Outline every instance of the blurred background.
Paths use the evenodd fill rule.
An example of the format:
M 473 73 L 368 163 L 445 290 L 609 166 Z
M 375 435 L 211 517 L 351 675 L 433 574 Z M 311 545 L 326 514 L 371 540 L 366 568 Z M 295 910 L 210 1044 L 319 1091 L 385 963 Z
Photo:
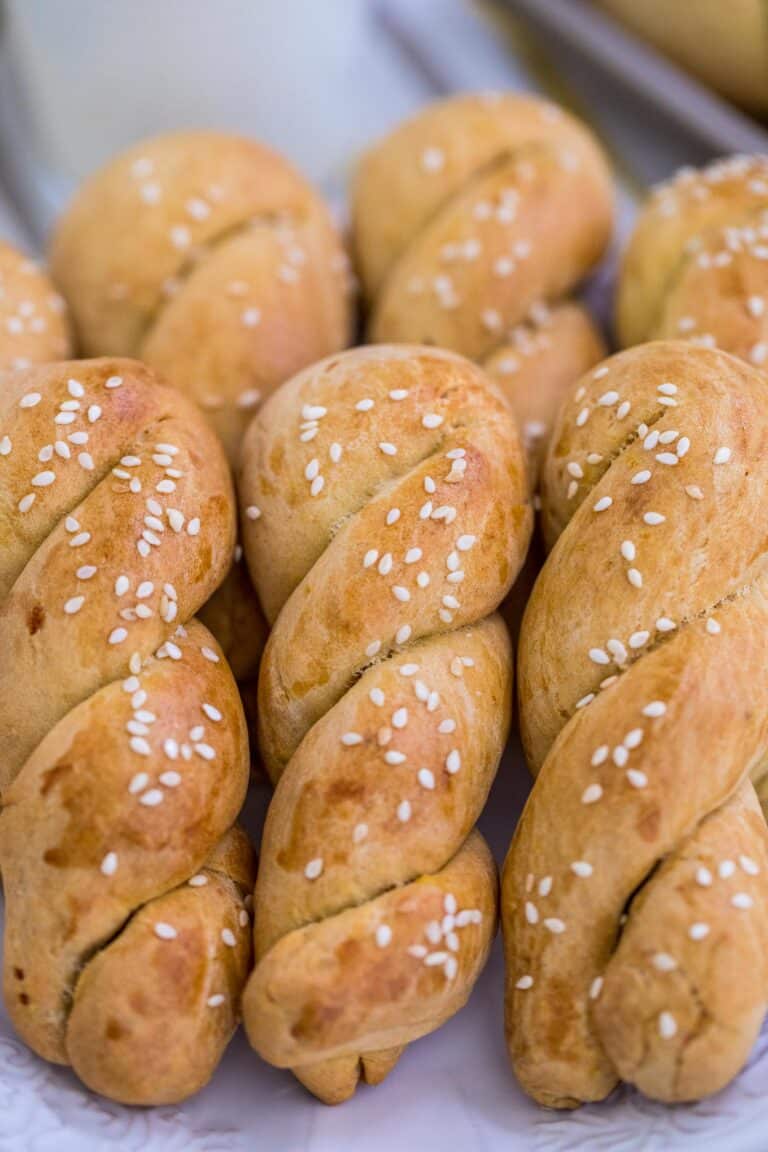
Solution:
M 718 153 L 768 150 L 768 5 L 761 0 L 321 0 L 9 0 L 0 0 L 0 233 L 39 247 L 52 219 L 79 180 L 117 150 L 145 135 L 186 126 L 228 128 L 258 137 L 282 150 L 342 209 L 346 172 L 365 145 L 423 102 L 452 91 L 474 88 L 539 88 L 591 121 L 610 151 L 622 179 L 622 226 L 627 227 L 635 195 L 682 164 L 700 164 Z

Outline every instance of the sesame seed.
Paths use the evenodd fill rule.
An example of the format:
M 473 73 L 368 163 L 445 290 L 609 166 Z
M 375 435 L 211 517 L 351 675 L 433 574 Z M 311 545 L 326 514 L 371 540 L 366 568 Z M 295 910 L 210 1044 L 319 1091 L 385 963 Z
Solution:
M 659 1035 L 664 1039 L 671 1039 L 677 1034 L 677 1023 L 673 1015 L 668 1010 L 660 1013 L 658 1020 L 658 1025 Z
M 609 754 L 609 746 L 605 744 L 597 748 L 593 754 L 591 760 L 591 765 L 596 767 L 605 762 Z
M 123 642 L 127 637 L 127 630 L 123 627 L 117 627 L 109 634 L 108 641 L 109 645 L 115 645 Z
M 754 876 L 759 874 L 760 870 L 759 866 L 752 858 L 742 854 L 739 858 L 740 865 L 743 871 L 748 874 Z
M 599 784 L 593 783 L 586 788 L 582 794 L 581 798 L 581 802 L 586 805 L 589 805 L 599 801 L 603 794 L 603 789 Z
M 386 518 L 386 522 L 387 526 L 391 526 L 399 520 L 401 515 L 399 508 L 392 508 L 387 514 Z
M 404 823 L 408 822 L 411 816 L 411 806 L 408 800 L 404 800 L 397 806 L 397 817 L 400 822 Z
M 554 934 L 562 934 L 566 929 L 566 925 L 562 919 L 554 917 L 548 917 L 543 920 L 544 927 Z
M 422 550 L 417 547 L 409 549 L 406 553 L 404 559 L 406 564 L 411 564 L 419 561 L 422 557 Z
M 387 442 L 380 442 L 378 446 L 382 453 L 388 456 L 395 456 L 398 450 L 394 444 Z
M 699 941 L 705 938 L 710 933 L 710 928 L 708 924 L 703 922 L 695 922 L 689 927 L 688 934 L 689 938 L 694 941 Z
M 163 800 L 163 793 L 158 789 L 150 789 L 142 794 L 139 798 L 139 803 L 145 806 L 152 807 L 158 806 Z
M 627 578 L 631 585 L 637 588 L 641 588 L 643 583 L 642 575 L 637 568 L 631 568 L 627 570 Z
M 628 750 L 622 745 L 618 745 L 613 749 L 612 758 L 617 767 L 624 767 L 628 761 Z
M 534 982 L 533 977 L 527 974 L 520 977 L 517 981 L 515 987 L 520 990 L 528 990 L 533 986 Z
M 731 449 L 722 445 L 716 451 L 713 458 L 713 463 L 716 465 L 726 464 L 731 458 Z
M 405 399 L 409 395 L 408 390 L 404 389 L 394 389 L 389 392 L 389 398 L 394 401 L 400 401 Z
M 51 485 L 56 479 L 56 474 L 52 471 L 46 470 L 48 471 L 42 471 L 32 478 L 31 484 L 36 487 L 45 487 Z
M 677 394 L 677 386 L 669 382 L 665 382 L 657 385 L 657 390 L 660 394 L 668 396 L 673 396 Z
M 101 861 L 100 870 L 104 876 L 113 876 L 117 870 L 118 864 L 118 855 L 114 852 L 108 852 Z
M 731 904 L 736 908 L 743 910 L 747 910 L 753 907 L 754 902 L 752 896 L 745 892 L 736 892 L 731 898 Z
M 648 780 L 647 775 L 643 772 L 637 769 L 628 769 L 626 773 L 626 777 L 631 786 L 636 789 L 643 789 L 647 786 Z
M 654 955 L 652 959 L 652 963 L 657 970 L 663 972 L 673 971 L 677 966 L 676 962 L 672 956 L 664 952 L 659 952 Z
M 89 423 L 95 423 L 102 416 L 102 410 L 100 406 L 96 404 L 93 404 L 88 407 L 87 416 Z
M 422 423 L 423 427 L 430 430 L 438 428 L 443 422 L 443 417 L 435 413 L 427 413 L 422 418 Z
M 212 761 L 216 757 L 215 749 L 209 744 L 202 742 L 197 742 L 194 746 L 195 753 L 202 759 L 208 761 Z
M 461 758 L 460 753 L 457 749 L 453 749 L 448 755 L 445 763 L 446 771 L 450 774 L 455 774 L 461 770 Z
M 204 658 L 210 662 L 214 663 L 218 663 L 220 658 L 214 650 L 207 646 L 203 646 L 200 651 Z
M 368 836 L 368 825 L 364 823 L 358 823 L 353 830 L 353 843 L 360 843 Z
M 656 622 L 656 627 L 658 631 L 665 633 L 674 630 L 676 627 L 675 622 L 666 617 L 659 617 Z
M 410 601 L 410 593 L 407 588 L 396 584 L 392 589 L 393 594 L 398 601 L 402 602 L 406 602 Z
M 200 522 L 199 518 L 192 518 L 187 525 L 187 534 L 190 536 L 195 536 L 199 534 L 200 526 Z
M 577 877 L 584 878 L 590 877 L 593 873 L 593 866 L 587 862 L 582 860 L 573 861 L 570 866 L 571 870 Z
M 602 990 L 604 979 L 602 976 L 597 976 L 591 983 L 589 991 L 589 996 L 591 1000 L 596 1000 L 599 996 Z
M 385 948 L 390 944 L 392 936 L 391 928 L 388 925 L 382 924 L 376 927 L 375 938 L 376 943 L 379 948 Z
M 599 665 L 606 665 L 610 663 L 610 659 L 607 653 L 602 648 L 593 648 L 589 650 L 589 657 L 591 661 Z
M 726 879 L 730 878 L 735 874 L 736 866 L 732 860 L 723 860 L 718 866 L 718 874 L 721 878 Z
M 417 774 L 417 778 L 420 785 L 427 790 L 433 790 L 435 786 L 435 781 L 433 773 L 428 768 L 421 768 Z
M 648 631 L 642 630 L 632 634 L 629 639 L 629 646 L 633 649 L 637 649 L 644 646 L 648 642 L 650 635 Z
M 405 644 L 410 637 L 412 632 L 411 626 L 406 624 L 398 628 L 395 635 L 395 640 L 397 644 Z
M 636 749 L 641 743 L 643 739 L 643 730 L 640 728 L 636 728 L 628 732 L 623 741 L 625 747 L 631 750 Z
M 163 940 L 172 940 L 176 938 L 178 934 L 176 929 L 171 925 L 166 922 L 156 922 L 154 926 L 154 932 L 157 937 Z
M 437 147 L 432 146 L 424 149 L 421 155 L 421 166 L 424 171 L 430 173 L 439 172 L 444 167 L 445 159 L 444 151 Z
M 644 469 L 635 473 L 631 479 L 631 483 L 635 485 L 645 484 L 650 479 L 652 474 L 650 470 Z
M 633 542 L 628 540 L 622 542 L 620 550 L 623 558 L 629 562 L 634 561 L 636 554 L 636 548 Z
M 310 880 L 316 879 L 321 875 L 324 866 L 322 858 L 318 857 L 309 861 L 305 867 L 304 872 L 306 878 Z
M 593 509 L 596 512 L 601 512 L 606 510 L 611 507 L 613 501 L 610 496 L 603 496 L 594 504 Z
M 247 307 L 241 314 L 241 322 L 244 327 L 249 328 L 253 328 L 259 325 L 261 318 L 261 310 L 257 307 Z
M 386 763 L 393 766 L 401 764 L 406 761 L 406 756 L 401 752 L 394 750 L 389 750 L 385 753 L 384 758 Z
M 221 940 L 225 946 L 233 948 L 236 946 L 236 939 L 234 934 L 230 928 L 224 927 L 221 932 Z
M 407 726 L 408 718 L 408 711 L 404 706 L 395 711 L 392 717 L 392 726 L 397 729 L 402 729 Z
M 221 1005 L 225 1002 L 225 998 L 223 994 L 218 993 L 212 995 L 208 997 L 206 1002 L 209 1007 L 217 1007 Z
M 721 633 L 721 627 L 718 621 L 710 617 L 706 623 L 706 629 L 709 634 L 714 635 Z
M 159 775 L 159 782 L 166 787 L 176 787 L 180 785 L 182 781 L 181 775 L 175 771 L 169 770 Z
M 598 402 L 597 400 L 598 405 L 606 407 L 616 404 L 619 400 L 619 393 L 614 390 L 609 390 L 599 397 Z
M 64 603 L 64 612 L 69 615 L 77 614 L 85 602 L 85 597 L 81 595 L 70 598 Z

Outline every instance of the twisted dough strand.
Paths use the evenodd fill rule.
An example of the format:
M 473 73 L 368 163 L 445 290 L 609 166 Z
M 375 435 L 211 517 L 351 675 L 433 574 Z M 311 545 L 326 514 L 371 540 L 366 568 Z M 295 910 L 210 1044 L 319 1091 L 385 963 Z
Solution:
M 0 241 L 0 370 L 23 369 L 34 363 L 61 359 L 70 353 L 70 341 L 65 304 L 46 275 L 37 264 L 7 243 Z
M 0 728 L 4 738 L 0 854 L 5 896 L 4 993 L 15 1029 L 45 1059 L 71 1064 L 87 1084 L 111 1097 L 133 1103 L 170 1102 L 189 1094 L 208 1080 L 234 1028 L 250 953 L 244 897 L 252 876 L 251 851 L 244 837 L 230 830 L 241 806 L 247 779 L 247 744 L 243 714 L 234 681 L 212 636 L 191 616 L 221 580 L 231 557 L 235 522 L 230 478 L 223 453 L 195 406 L 156 382 L 145 367 L 124 359 L 50 365 L 4 376 L 0 425 L 9 442 L 0 489 Z M 202 868 L 210 887 L 195 905 L 185 884 Z
M 266 611 L 275 620 L 259 681 L 262 751 L 277 786 L 265 827 L 256 897 L 256 969 L 245 992 L 244 1011 L 250 1040 L 267 1060 L 293 1069 L 323 1100 L 348 1097 L 361 1075 L 375 1083 L 393 1065 L 403 1045 L 439 1025 L 464 1002 L 486 958 L 494 927 L 494 867 L 487 848 L 474 832 L 507 735 L 512 671 L 507 631 L 494 612 L 522 563 L 530 528 L 521 455 L 510 412 L 480 372 L 456 356 L 415 347 L 359 349 L 306 370 L 272 397 L 249 430 L 241 494 L 258 516 L 247 523 L 246 554 Z
M 613 206 L 610 175 L 599 146 L 587 128 L 552 103 L 518 94 L 461 95 L 432 105 L 398 127 L 364 156 L 352 185 L 355 252 L 369 308 L 369 334 L 374 341 L 422 342 L 450 348 L 486 365 L 512 401 L 521 428 L 533 451 L 549 431 L 563 390 L 605 352 L 585 308 L 562 300 L 599 260 L 610 238 Z
M 502 908 L 507 964 L 507 1033 L 513 1067 L 526 1090 L 543 1103 L 562 1107 L 605 1097 L 621 1077 L 661 1100 L 686 1100 L 719 1090 L 746 1060 L 765 1010 L 768 969 L 766 828 L 747 775 L 761 773 L 768 735 L 764 666 L 768 652 L 765 485 L 768 475 L 765 385 L 761 375 L 732 357 L 678 343 L 658 343 L 618 355 L 580 382 L 562 412 L 546 470 L 544 500 L 550 538 L 557 541 L 535 588 L 524 620 L 520 650 L 520 721 L 529 762 L 539 774 L 504 866 Z
M 657 187 L 641 213 L 623 259 L 617 298 L 617 327 L 624 346 L 659 338 L 681 338 L 706 347 L 717 346 L 768 371 L 768 157 L 734 156 L 699 170 L 685 169 L 672 180 Z

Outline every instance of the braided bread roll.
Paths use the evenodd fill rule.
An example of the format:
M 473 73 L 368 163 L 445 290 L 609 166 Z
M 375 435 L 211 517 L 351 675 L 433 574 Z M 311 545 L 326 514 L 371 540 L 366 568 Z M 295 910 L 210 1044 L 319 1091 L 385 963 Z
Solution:
M 244 1018 L 251 1043 L 266 1060 L 293 1071 L 321 1099 L 334 1103 L 351 1095 L 361 1077 L 374 1084 L 386 1075 L 407 1043 L 439 1026 L 464 1004 L 484 963 L 495 931 L 496 872 L 489 850 L 474 828 L 492 781 L 509 728 L 512 660 L 506 629 L 495 613 L 523 561 L 531 527 L 521 451 L 510 409 L 480 370 L 451 353 L 414 347 L 363 348 L 314 365 L 278 390 L 255 418 L 245 443 L 241 498 L 261 514 L 246 523 L 245 546 L 250 569 L 272 628 L 262 664 L 259 695 L 262 753 L 276 787 L 264 832 L 255 899 L 255 967 L 244 996 Z
M 654 191 L 640 215 L 623 259 L 617 301 L 617 330 L 624 347 L 655 338 L 683 338 L 706 347 L 717 346 L 768 371 L 768 156 L 735 156 L 700 170 L 686 169 Z
M 236 467 L 243 433 L 261 399 L 300 368 L 348 344 L 351 323 L 347 257 L 321 197 L 280 156 L 251 140 L 214 132 L 186 132 L 146 140 L 111 161 L 85 183 L 58 224 L 51 245 L 51 270 L 70 307 L 79 347 L 85 355 L 136 355 L 202 407 Z M 265 635 L 264 623 L 244 572 L 235 572 L 203 614 L 242 681 L 256 675 Z
M 761 1027 L 768 990 L 768 836 L 749 776 L 763 773 L 768 751 L 768 598 L 763 556 L 768 535 L 768 399 L 763 376 L 737 358 L 681 342 L 659 342 L 618 354 L 581 381 L 563 408 L 545 469 L 544 516 L 554 546 L 529 602 L 520 642 L 520 718 L 526 754 L 537 777 L 503 869 L 502 912 L 507 968 L 506 1011 L 509 1052 L 520 1083 L 537 1101 L 560 1108 L 605 1097 L 621 1078 L 661 1101 L 692 1100 L 720 1090 L 741 1068 Z
M 450 348 L 486 365 L 510 397 L 536 463 L 535 445 L 546 437 L 564 389 L 605 354 L 602 343 L 584 307 L 562 300 L 601 258 L 611 236 L 613 210 L 612 183 L 604 156 L 589 129 L 555 105 L 529 95 L 462 95 L 434 104 L 401 125 L 364 155 L 352 185 L 355 253 L 369 310 L 369 335 L 372 341 L 422 342 Z
M 12 246 L 0 240 L 0 369 L 23 369 L 34 363 L 63 359 L 71 352 L 68 324 L 64 302 L 40 267 Z
M 190 1094 L 209 1079 L 237 1022 L 239 996 L 251 959 L 245 899 L 254 873 L 249 844 L 232 826 L 244 799 L 248 770 L 245 722 L 234 680 L 213 638 L 193 616 L 225 575 L 234 542 L 234 500 L 225 455 L 197 409 L 133 361 L 110 359 L 56 364 L 3 375 L 0 390 L 0 428 L 5 448 L 0 463 L 0 718 L 4 754 L 0 770 L 0 863 L 5 891 L 4 995 L 15 1030 L 43 1058 L 68 1065 L 94 1090 L 127 1103 L 169 1103 Z

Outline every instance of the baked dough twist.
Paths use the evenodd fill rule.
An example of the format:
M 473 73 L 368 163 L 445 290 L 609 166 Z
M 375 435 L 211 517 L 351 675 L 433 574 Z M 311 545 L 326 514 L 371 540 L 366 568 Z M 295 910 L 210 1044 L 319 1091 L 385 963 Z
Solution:
M 300 368 L 348 344 L 351 321 L 347 257 L 323 201 L 283 158 L 255 142 L 216 132 L 188 132 L 147 139 L 111 161 L 84 184 L 57 225 L 51 247 L 51 272 L 69 304 L 81 352 L 90 355 L 127 355 L 139 357 L 200 405 L 223 442 L 233 468 L 237 465 L 243 432 L 262 399 Z M 236 569 L 202 615 L 224 648 L 239 681 L 255 677 L 266 631 L 245 572 Z
M 559 1107 L 604 1098 L 621 1078 L 662 1101 L 691 1100 L 715 1092 L 735 1075 L 746 1059 L 764 1016 L 768 986 L 768 912 L 766 827 L 748 774 L 761 775 L 768 750 L 768 575 L 766 571 L 768 452 L 768 399 L 763 376 L 735 357 L 677 342 L 659 342 L 618 354 L 580 382 L 562 409 L 545 470 L 544 514 L 553 548 L 530 599 L 520 639 L 519 716 L 528 760 L 537 777 L 503 869 L 502 912 L 507 968 L 506 1005 L 508 1043 L 513 1066 L 524 1089 L 542 1103 Z
M 65 304 L 40 266 L 10 245 L 0 240 L 0 369 L 23 369 L 34 363 L 64 359 L 71 351 Z
M 29 1046 L 48 1060 L 69 1064 L 90 1087 L 120 1101 L 145 1104 L 177 1101 L 207 1082 L 235 1026 L 251 949 L 244 901 L 253 873 L 250 848 L 243 834 L 231 829 L 244 798 L 248 769 L 245 723 L 234 680 L 209 632 L 192 617 L 225 575 L 234 542 L 234 502 L 225 455 L 197 409 L 132 360 L 70 361 L 3 375 L 0 379 L 0 726 L 4 743 L 0 775 L 0 859 L 5 895 L 4 994 L 13 1025 Z
M 332 1103 L 350 1096 L 361 1077 L 374 1084 L 387 1075 L 405 1044 L 439 1026 L 464 1004 L 487 956 L 496 923 L 496 871 L 487 846 L 474 829 L 497 767 L 509 727 L 512 662 L 506 627 L 494 614 L 523 562 L 531 525 L 522 458 L 512 414 L 482 371 L 449 352 L 402 346 L 360 349 L 318 364 L 280 388 L 258 414 L 246 437 L 241 495 L 259 515 L 246 523 L 245 550 L 253 578 L 272 628 L 260 674 L 259 708 L 262 754 L 277 787 L 266 820 L 255 899 L 256 966 L 243 999 L 249 1040 L 266 1060 L 292 1070 L 320 1098 Z
M 375 341 L 422 342 L 450 348 L 486 365 L 511 399 L 535 465 L 564 390 L 604 354 L 602 343 L 584 307 L 562 300 L 602 256 L 610 237 L 613 211 L 612 183 L 604 156 L 588 129 L 555 105 L 526 95 L 462 95 L 434 104 L 397 128 L 363 157 L 352 186 L 355 253 L 369 309 L 369 337 Z
M 706 347 L 718 346 L 768 372 L 768 156 L 736 156 L 713 164 L 702 170 L 686 169 L 654 191 L 640 215 L 623 258 L 617 300 L 617 327 L 621 343 L 626 346 L 657 338 L 683 338 Z

